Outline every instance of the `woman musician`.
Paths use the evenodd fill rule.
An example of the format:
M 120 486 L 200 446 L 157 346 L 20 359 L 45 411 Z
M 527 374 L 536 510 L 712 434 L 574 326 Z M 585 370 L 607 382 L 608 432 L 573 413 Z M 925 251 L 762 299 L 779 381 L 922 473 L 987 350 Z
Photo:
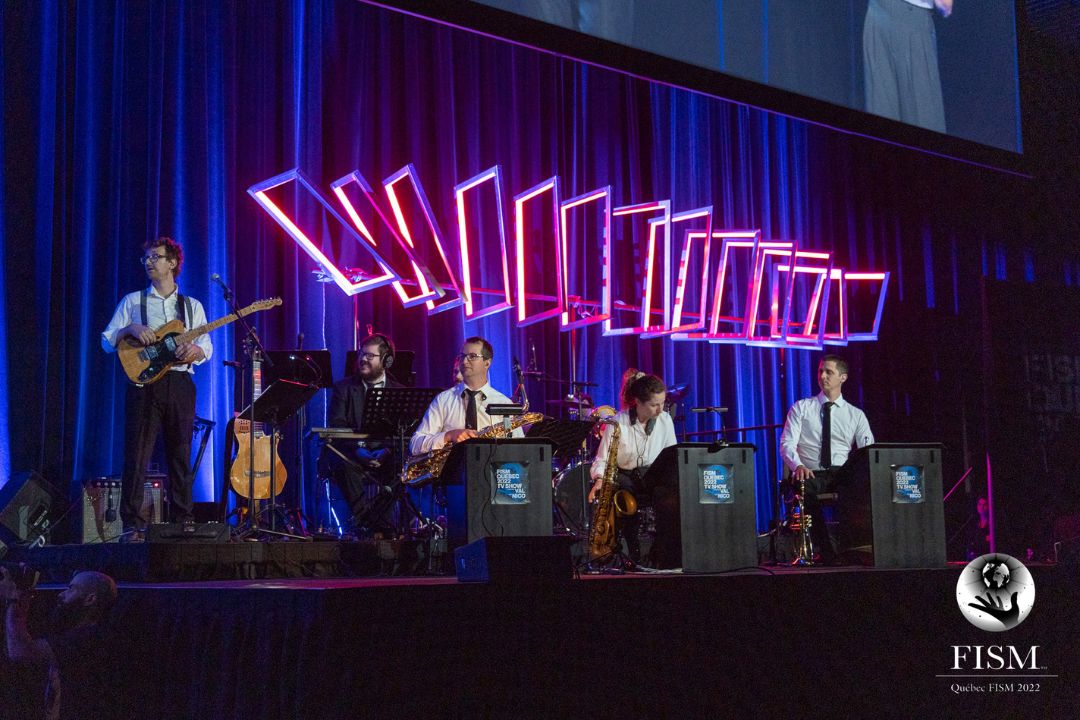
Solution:
M 631 368 L 624 373 L 620 395 L 622 410 L 612 418 L 620 425 L 621 435 L 617 457 L 618 469 L 616 477 L 620 489 L 628 490 L 640 504 L 653 504 L 657 513 L 657 539 L 653 556 L 658 565 L 663 566 L 677 561 L 677 556 L 672 557 L 669 546 L 678 547 L 678 505 L 677 490 L 666 486 L 654 488 L 644 487 L 642 480 L 648 468 L 664 448 L 677 444 L 672 417 L 665 410 L 666 386 L 659 377 Z M 609 425 L 605 430 L 590 472 L 594 482 L 589 494 L 590 504 L 600 492 L 607 465 L 612 429 Z M 631 560 L 636 566 L 640 560 L 639 525 L 640 512 L 617 519 L 618 532 L 626 542 Z

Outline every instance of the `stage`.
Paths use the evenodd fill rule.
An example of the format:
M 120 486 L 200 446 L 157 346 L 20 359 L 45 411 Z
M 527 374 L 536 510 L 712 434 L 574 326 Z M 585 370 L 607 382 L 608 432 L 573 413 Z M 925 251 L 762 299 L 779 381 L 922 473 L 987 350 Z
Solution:
M 516 583 L 464 584 L 451 577 L 315 578 L 122 585 L 116 623 L 117 717 L 341 718 L 352 717 L 870 717 L 970 716 L 981 709 L 1004 717 L 1067 717 L 1077 701 L 1075 636 L 1080 626 L 1074 607 L 1076 572 L 1053 566 L 1031 566 L 1038 594 L 1033 611 L 1024 623 L 1005 634 L 989 634 L 966 623 L 954 596 L 960 565 L 936 569 L 905 570 L 763 567 L 724 575 L 634 574 Z M 982 675 L 1038 674 L 1039 678 L 996 680 L 1012 692 L 962 691 L 963 685 L 989 683 L 969 676 L 976 670 L 954 670 L 954 645 L 1014 645 L 1022 655 L 1034 644 L 1040 669 Z M 1039 684 L 1039 692 L 1019 692 L 1023 682 Z

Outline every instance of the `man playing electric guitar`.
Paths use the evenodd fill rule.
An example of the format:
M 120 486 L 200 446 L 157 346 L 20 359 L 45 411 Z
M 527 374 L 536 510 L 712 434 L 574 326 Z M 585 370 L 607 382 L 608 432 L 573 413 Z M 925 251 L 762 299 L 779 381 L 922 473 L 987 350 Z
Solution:
M 191 448 L 195 410 L 195 386 L 192 378 L 193 366 L 205 362 L 212 354 L 212 343 L 206 333 L 191 342 L 177 345 L 175 357 L 187 364 L 174 365 L 159 381 L 146 385 L 128 384 L 125 404 L 125 443 L 121 516 L 129 540 L 141 541 L 150 518 L 141 515 L 145 471 L 159 432 L 163 432 L 171 504 L 174 521 L 189 522 L 193 519 Z M 198 300 L 181 294 L 176 280 L 183 262 L 183 252 L 179 243 L 169 237 L 161 237 L 143 244 L 144 254 L 139 260 L 152 284 L 146 290 L 129 293 L 122 298 L 102 336 L 102 345 L 106 352 L 115 352 L 119 342 L 128 338 L 145 346 L 157 341 L 154 329 L 179 318 L 188 329 L 207 324 L 204 308 Z

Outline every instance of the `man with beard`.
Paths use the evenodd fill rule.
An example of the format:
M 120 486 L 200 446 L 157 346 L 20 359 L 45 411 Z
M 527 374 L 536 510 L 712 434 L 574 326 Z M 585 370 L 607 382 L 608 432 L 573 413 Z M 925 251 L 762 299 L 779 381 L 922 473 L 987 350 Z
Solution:
M 337 441 L 337 449 L 350 458 L 348 462 L 332 451 L 323 450 L 322 459 L 329 465 L 330 475 L 338 486 L 351 510 L 353 529 L 360 533 L 388 534 L 394 531 L 392 513 L 395 497 L 388 487 L 393 483 L 394 469 L 393 454 L 390 446 L 368 440 L 348 450 L 344 447 L 345 441 Z M 328 415 L 328 422 L 331 427 L 350 428 L 357 432 L 364 432 L 362 423 L 367 392 L 375 388 L 399 388 L 403 386 L 388 376 L 387 372 L 393 365 L 395 349 L 391 339 L 384 334 L 374 333 L 362 342 L 355 375 L 334 384 Z
M 110 635 L 103 624 L 117 600 L 117 588 L 112 578 L 99 572 L 87 571 L 76 573 L 65 590 L 60 593 L 51 617 L 49 634 L 44 638 L 35 639 L 30 634 L 27 621 L 33 590 L 19 589 L 6 568 L 1 568 L 0 594 L 6 605 L 5 616 L 6 654 L 13 662 L 37 664 L 48 667 L 48 679 L 45 696 L 46 718 L 73 718 L 106 717 L 110 713 L 107 672 L 110 665 Z

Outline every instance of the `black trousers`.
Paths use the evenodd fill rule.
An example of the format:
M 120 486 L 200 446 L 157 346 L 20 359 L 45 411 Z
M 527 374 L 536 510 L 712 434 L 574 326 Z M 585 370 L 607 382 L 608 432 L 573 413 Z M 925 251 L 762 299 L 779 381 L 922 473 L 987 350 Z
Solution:
M 169 497 L 174 521 L 179 521 L 191 518 L 193 509 L 192 488 L 191 448 L 195 410 L 195 386 L 191 376 L 188 372 L 170 371 L 156 383 L 141 387 L 133 385 L 128 386 L 125 404 L 125 454 L 122 489 L 121 517 L 125 526 L 144 527 L 152 519 L 141 514 L 146 469 L 159 434 L 163 434 L 164 449 L 167 468 Z
M 320 462 L 326 464 L 326 471 L 340 491 L 350 510 L 354 529 L 373 532 L 389 532 L 395 529 L 394 513 L 397 497 L 393 489 L 397 464 L 392 457 L 385 458 L 379 468 L 366 468 L 359 461 L 347 462 L 328 450 L 323 450 Z M 343 444 L 339 449 L 347 455 L 349 451 Z
M 804 500 L 805 509 L 812 519 L 810 530 L 811 540 L 824 561 L 836 560 L 838 556 L 838 538 L 826 525 L 822 511 L 822 505 L 818 496 L 823 493 L 834 493 L 849 485 L 852 479 L 853 469 L 849 460 L 849 464 L 814 471 L 814 477 L 806 480 L 806 496 Z

